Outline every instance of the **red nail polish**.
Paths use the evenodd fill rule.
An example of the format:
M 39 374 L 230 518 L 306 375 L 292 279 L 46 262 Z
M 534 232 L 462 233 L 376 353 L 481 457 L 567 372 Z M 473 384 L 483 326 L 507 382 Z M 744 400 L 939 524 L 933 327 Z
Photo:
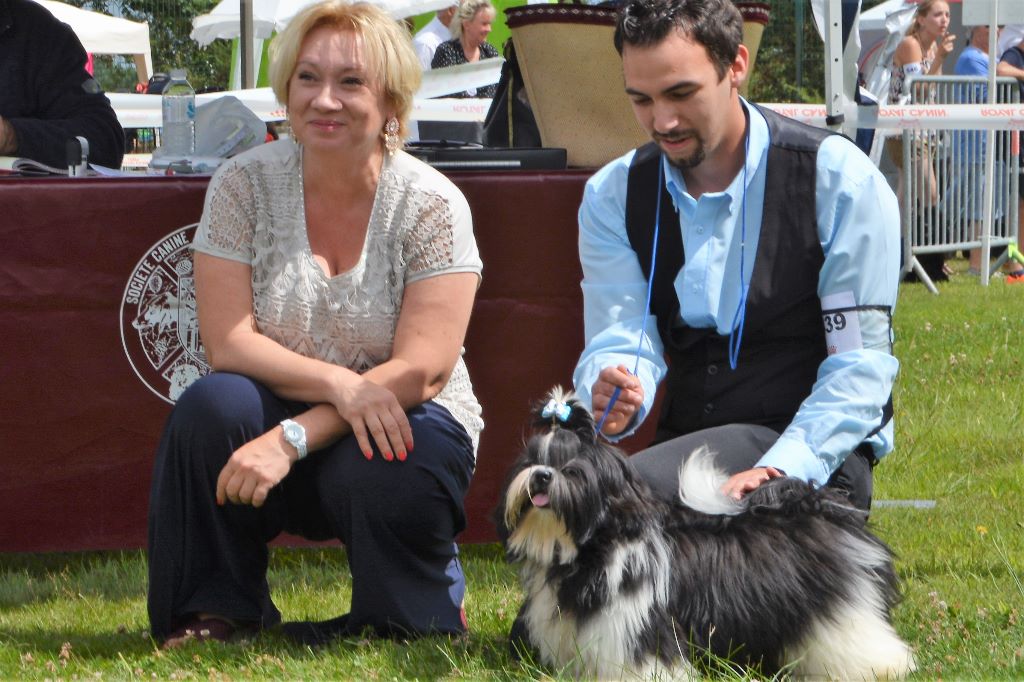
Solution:
M 364 451 L 363 453 L 364 457 L 368 460 L 372 460 L 373 455 L 371 451 Z
M 383 452 L 382 454 L 383 458 L 387 461 L 391 461 L 395 458 L 391 452 Z
M 399 452 L 397 455 L 399 461 L 405 461 L 407 457 L 407 453 L 405 452 Z

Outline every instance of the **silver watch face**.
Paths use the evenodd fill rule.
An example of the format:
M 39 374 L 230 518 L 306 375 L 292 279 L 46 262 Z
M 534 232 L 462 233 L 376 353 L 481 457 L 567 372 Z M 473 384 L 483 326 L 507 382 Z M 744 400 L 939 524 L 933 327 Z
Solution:
M 290 423 L 284 427 L 284 436 L 289 443 L 295 444 L 302 440 L 304 436 L 303 428 L 298 423 Z

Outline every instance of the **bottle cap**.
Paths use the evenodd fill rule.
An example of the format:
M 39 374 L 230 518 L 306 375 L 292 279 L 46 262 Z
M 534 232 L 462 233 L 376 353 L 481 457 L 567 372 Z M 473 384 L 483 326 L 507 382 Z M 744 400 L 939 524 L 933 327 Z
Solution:
M 185 69 L 178 68 L 170 70 L 170 75 L 171 79 L 178 80 L 186 80 L 186 73 Z

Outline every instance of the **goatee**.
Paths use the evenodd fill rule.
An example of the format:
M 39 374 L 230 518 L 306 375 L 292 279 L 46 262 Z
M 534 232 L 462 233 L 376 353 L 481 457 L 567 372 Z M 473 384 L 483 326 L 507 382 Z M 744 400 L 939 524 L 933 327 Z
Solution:
M 680 170 L 687 170 L 695 167 L 702 163 L 706 156 L 703 146 L 700 146 L 694 153 L 687 157 L 679 158 L 675 158 L 667 155 L 670 164 Z
M 690 155 L 677 157 L 662 148 L 670 164 L 676 168 L 682 170 L 686 170 L 694 168 L 704 161 L 706 157 L 706 151 L 702 139 L 693 134 L 690 138 L 694 140 L 696 147 Z M 655 135 L 653 140 L 660 145 L 661 141 L 673 141 L 673 138 L 666 136 L 659 136 Z

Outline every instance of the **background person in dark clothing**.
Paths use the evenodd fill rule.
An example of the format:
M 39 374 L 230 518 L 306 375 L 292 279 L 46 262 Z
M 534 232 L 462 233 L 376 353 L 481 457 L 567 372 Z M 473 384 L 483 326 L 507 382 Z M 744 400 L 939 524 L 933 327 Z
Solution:
M 0 155 L 26 157 L 56 167 L 66 167 L 66 141 L 80 135 L 89 141 L 89 162 L 120 169 L 124 151 L 124 135 L 113 109 L 98 84 L 85 69 L 87 55 L 80 41 L 70 28 L 58 20 L 43 7 L 30 0 L 0 0 L 0 92 L 4 93 L 0 100 Z

